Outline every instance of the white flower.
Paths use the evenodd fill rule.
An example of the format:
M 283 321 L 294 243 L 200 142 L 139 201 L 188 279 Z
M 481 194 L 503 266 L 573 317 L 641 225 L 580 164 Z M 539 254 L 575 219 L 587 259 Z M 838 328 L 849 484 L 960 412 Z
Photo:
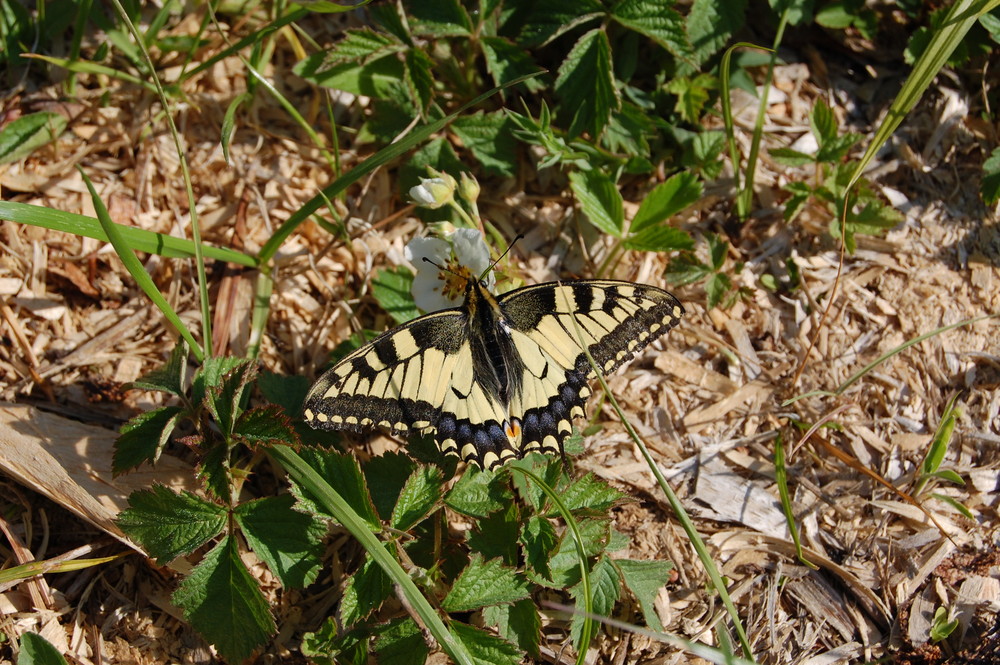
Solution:
M 464 299 L 465 287 L 469 279 L 478 279 L 490 266 L 490 251 L 479 231 L 472 229 L 458 229 L 448 235 L 448 241 L 436 238 L 415 238 L 406 245 L 406 257 L 413 265 L 416 271 L 411 292 L 417 307 L 427 312 L 460 305 Z M 484 277 L 490 290 L 495 285 L 495 279 L 492 272 Z M 428 263 L 424 258 L 431 260 L 435 265 Z
M 409 192 L 411 198 L 417 205 L 431 209 L 437 209 L 452 202 L 457 184 L 454 178 L 443 172 L 439 177 L 427 178 L 421 178 L 420 184 L 411 188 Z

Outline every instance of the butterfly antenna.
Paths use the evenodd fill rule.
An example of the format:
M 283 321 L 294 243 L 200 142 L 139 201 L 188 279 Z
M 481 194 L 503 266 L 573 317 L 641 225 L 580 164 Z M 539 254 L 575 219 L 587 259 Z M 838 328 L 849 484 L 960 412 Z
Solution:
M 484 271 L 480 277 L 480 280 L 484 279 L 487 274 L 508 254 L 516 242 L 524 238 L 524 234 L 518 234 L 511 242 L 500 256 Z

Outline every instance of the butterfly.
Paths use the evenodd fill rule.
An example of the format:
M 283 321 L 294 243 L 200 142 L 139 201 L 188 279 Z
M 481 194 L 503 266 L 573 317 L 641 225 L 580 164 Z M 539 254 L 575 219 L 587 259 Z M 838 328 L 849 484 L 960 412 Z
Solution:
M 563 441 L 572 433 L 572 418 L 585 415 L 584 406 L 594 373 L 584 347 L 605 375 L 631 359 L 634 354 L 678 324 L 685 310 L 674 296 L 654 286 L 611 280 L 588 280 L 542 283 L 493 296 L 482 279 L 468 278 L 462 306 L 425 315 L 385 332 L 339 361 L 314 384 L 305 400 L 304 417 L 313 428 L 359 431 L 381 427 L 398 434 L 432 434 L 440 450 L 489 470 L 533 451 L 563 454 Z

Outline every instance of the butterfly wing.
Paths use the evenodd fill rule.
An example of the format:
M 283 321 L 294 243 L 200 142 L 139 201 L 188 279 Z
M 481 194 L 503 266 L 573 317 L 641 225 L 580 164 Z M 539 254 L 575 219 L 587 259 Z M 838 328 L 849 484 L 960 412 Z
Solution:
M 572 417 L 584 415 L 584 403 L 590 392 L 588 381 L 594 374 L 583 348 L 588 350 L 603 373 L 610 373 L 632 358 L 641 349 L 679 323 L 684 309 L 671 294 L 652 286 L 609 280 L 584 280 L 575 282 L 549 283 L 526 287 L 504 295 L 498 301 L 524 369 L 509 408 L 511 416 L 519 420 L 521 429 L 520 454 L 539 449 L 548 452 L 560 452 L 564 441 L 572 431 Z
M 461 455 L 466 461 L 474 461 L 489 469 L 504 459 L 514 456 L 510 434 L 506 431 L 507 409 L 476 374 L 468 312 L 465 308 L 446 310 L 423 316 L 387 332 L 347 356 L 326 372 L 311 389 L 305 401 L 304 416 L 309 425 L 317 428 L 359 431 L 380 427 L 402 434 L 414 432 L 435 433 L 435 439 L 442 452 Z

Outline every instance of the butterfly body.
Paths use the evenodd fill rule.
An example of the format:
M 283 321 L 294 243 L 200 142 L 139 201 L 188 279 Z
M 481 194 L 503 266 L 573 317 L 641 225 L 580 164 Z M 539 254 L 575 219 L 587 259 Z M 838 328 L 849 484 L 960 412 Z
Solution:
M 441 451 L 490 469 L 534 450 L 558 453 L 572 430 L 572 418 L 583 415 L 592 369 L 583 349 L 587 348 L 602 372 L 612 372 L 650 342 L 677 324 L 684 310 L 673 296 L 655 287 L 609 280 L 541 283 L 494 297 L 479 280 L 468 280 L 463 306 L 422 316 L 389 331 L 344 358 L 324 374 L 312 388 L 305 402 L 305 418 L 313 427 L 359 431 L 380 426 L 398 433 L 432 433 Z

